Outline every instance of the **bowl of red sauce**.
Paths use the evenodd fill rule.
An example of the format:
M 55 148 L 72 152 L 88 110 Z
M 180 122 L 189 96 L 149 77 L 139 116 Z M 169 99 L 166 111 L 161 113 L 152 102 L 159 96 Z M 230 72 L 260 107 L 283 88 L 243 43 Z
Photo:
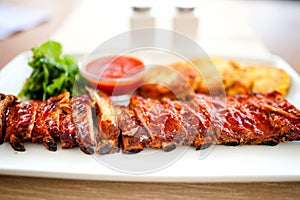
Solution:
M 141 85 L 143 81 L 143 77 L 145 73 L 145 66 L 143 62 L 139 59 L 135 57 L 126 55 L 119 56 L 107 56 L 95 58 L 87 62 L 81 66 L 81 73 L 84 78 L 92 85 L 96 88 L 106 93 L 111 96 L 115 96 L 130 95 Z

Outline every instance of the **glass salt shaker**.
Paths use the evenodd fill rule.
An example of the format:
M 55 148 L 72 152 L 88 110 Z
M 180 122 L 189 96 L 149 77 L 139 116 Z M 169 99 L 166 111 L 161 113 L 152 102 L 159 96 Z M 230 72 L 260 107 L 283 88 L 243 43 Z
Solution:
M 155 19 L 151 12 L 151 6 L 145 5 L 133 5 L 132 8 L 133 12 L 130 19 L 130 25 L 131 29 L 144 28 L 151 28 L 155 27 Z
M 192 39 L 197 40 L 198 30 L 199 19 L 198 18 L 194 13 L 195 7 L 193 6 L 176 6 L 176 11 L 175 15 L 173 19 L 173 30 L 183 34 L 191 38 Z

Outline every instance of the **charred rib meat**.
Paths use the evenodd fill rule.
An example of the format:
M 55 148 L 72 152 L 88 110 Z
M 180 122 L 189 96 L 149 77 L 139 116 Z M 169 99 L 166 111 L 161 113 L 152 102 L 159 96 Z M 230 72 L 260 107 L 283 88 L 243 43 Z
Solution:
M 77 139 L 78 144 L 80 148 L 84 153 L 88 154 L 92 154 L 94 153 L 94 149 L 96 145 L 96 138 L 95 138 L 97 133 L 94 129 L 93 116 L 93 109 L 91 105 L 92 103 L 90 99 L 87 95 L 80 95 L 82 96 L 77 96 L 72 99 L 72 114 L 76 129 Z
M 119 152 L 119 141 L 118 141 L 120 133 L 120 130 L 117 125 L 117 121 L 113 106 L 108 96 L 102 92 L 100 91 L 93 90 L 89 88 L 87 88 L 89 94 L 91 98 L 94 102 L 99 126 L 99 133 L 96 138 L 97 142 L 96 153 L 100 154 L 104 154 L 113 153 Z
M 45 147 L 49 150 L 52 151 L 56 151 L 57 149 L 57 145 L 55 139 L 59 139 L 59 124 L 60 110 L 59 105 L 67 102 L 69 97 L 69 93 L 64 93 L 56 97 L 52 97 L 46 101 L 44 102 L 40 102 L 37 111 L 36 118 L 36 122 L 34 127 L 32 131 L 32 142 L 36 143 L 40 143 L 42 142 Z
M 124 106 L 116 106 L 115 109 L 118 125 L 121 131 L 121 146 L 123 150 L 124 153 L 136 153 L 141 151 L 149 146 L 150 139 L 150 135 L 146 129 L 138 119 L 134 112 L 126 107 Z
M 209 132 L 208 129 L 204 130 L 203 119 L 197 108 L 198 108 L 197 104 L 193 106 L 193 102 L 183 101 L 172 101 L 169 99 L 165 98 L 161 100 L 164 104 L 177 110 L 177 114 L 181 116 L 182 120 L 181 121 L 181 126 L 185 131 L 184 130 L 185 135 L 181 135 L 182 138 L 178 137 L 177 141 L 178 139 L 184 145 L 192 145 L 194 144 L 198 149 L 198 140 L 203 138 L 201 137 L 204 131 L 205 131 Z M 205 142 L 203 140 L 202 146 L 204 147 Z
M 31 141 L 32 136 L 32 130 L 34 126 L 37 111 L 38 105 L 38 101 L 24 101 L 26 102 L 21 102 L 16 104 L 11 107 L 10 107 L 7 119 L 7 127 L 6 132 L 5 141 L 9 141 L 13 149 L 17 151 L 25 151 L 24 142 L 25 141 Z
M 60 114 L 59 119 L 60 117 L 59 130 L 60 140 L 62 149 L 66 149 L 73 148 L 78 146 L 77 139 L 77 135 L 75 122 L 74 122 L 72 114 L 72 106 L 70 101 L 69 96 L 66 95 L 65 100 L 60 103 L 59 102 Z
M 135 96 L 131 98 L 129 106 L 136 114 L 139 119 L 150 134 L 151 139 L 149 145 L 154 148 L 161 148 L 166 151 L 170 151 L 176 148 L 180 143 L 177 139 L 178 134 L 181 130 L 181 116 L 177 114 L 173 109 L 170 109 L 162 104 L 160 101 L 151 99 L 144 99 L 140 97 Z
M 0 94 L 0 144 L 2 144 L 4 140 L 5 134 L 6 116 L 7 111 L 8 107 L 9 107 L 18 99 L 15 96 L 11 95 L 5 95 L 1 93 Z
M 286 100 L 282 98 L 280 94 L 276 92 L 265 95 L 259 94 L 227 96 L 227 107 L 220 112 L 224 112 L 224 126 L 217 142 L 219 144 L 233 145 L 254 144 L 260 144 L 275 145 L 286 140 L 300 140 L 300 114 L 298 110 Z

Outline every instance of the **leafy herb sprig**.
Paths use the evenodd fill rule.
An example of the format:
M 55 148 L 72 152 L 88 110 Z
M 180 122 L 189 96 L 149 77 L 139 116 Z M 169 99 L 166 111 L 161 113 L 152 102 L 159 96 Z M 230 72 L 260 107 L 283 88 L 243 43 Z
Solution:
M 52 41 L 47 41 L 39 47 L 32 48 L 33 55 L 31 59 L 28 63 L 32 68 L 33 70 L 30 76 L 26 81 L 21 91 L 18 95 L 21 98 L 44 100 L 52 96 L 55 96 L 67 91 L 71 92 L 71 95 L 75 95 L 73 89 L 76 78 L 78 75 L 79 69 L 77 64 L 75 60 L 70 56 L 62 54 L 62 46 L 58 42 Z

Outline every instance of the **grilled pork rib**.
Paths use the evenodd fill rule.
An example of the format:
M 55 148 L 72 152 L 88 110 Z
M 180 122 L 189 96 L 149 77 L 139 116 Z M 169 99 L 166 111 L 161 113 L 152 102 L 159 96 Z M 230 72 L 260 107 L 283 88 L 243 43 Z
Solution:
M 72 114 L 72 107 L 71 102 L 69 98 L 69 96 L 66 96 L 64 101 L 59 104 L 60 112 L 60 117 L 59 115 L 60 121 L 59 126 L 60 140 L 62 149 L 66 149 L 73 148 L 78 146 L 77 139 L 77 135 L 75 122 L 74 122 Z
M 7 119 L 7 127 L 6 132 L 5 141 L 9 141 L 13 149 L 17 151 L 25 151 L 24 142 L 25 141 L 31 141 L 32 136 L 32 130 L 34 126 L 37 111 L 38 105 L 38 101 L 27 101 L 23 102 L 17 103 L 16 104 L 11 107 L 10 107 Z
M 186 101 L 186 104 L 188 104 L 193 114 L 196 116 L 199 121 L 199 131 L 194 139 L 193 146 L 198 150 L 208 148 L 211 144 L 215 144 L 219 136 L 222 129 L 223 120 L 222 113 L 218 112 L 221 108 L 227 107 L 221 103 L 223 102 L 219 102 L 219 97 L 214 98 L 206 95 L 196 94 L 198 95 L 193 95 L 189 97 L 189 101 Z
M 188 145 L 188 146 L 193 144 L 196 137 L 196 136 L 200 135 L 200 134 L 202 130 L 201 122 L 201 118 L 196 110 L 192 109 L 192 108 L 196 106 L 191 106 L 190 107 L 191 103 L 183 101 L 173 101 L 169 99 L 163 97 L 162 101 L 164 104 L 170 108 L 174 109 L 177 111 L 177 115 L 181 115 L 181 127 L 185 131 L 180 131 L 185 134 L 183 135 L 179 135 L 177 136 L 177 140 L 179 140 L 182 145 Z
M 130 99 L 129 107 L 136 113 L 138 118 L 146 128 L 150 135 L 151 141 L 150 139 L 149 145 L 154 148 L 161 148 L 166 151 L 170 151 L 176 148 L 177 144 L 178 146 L 177 136 L 181 130 L 181 116 L 177 114 L 173 109 L 170 109 L 162 104 L 160 101 L 151 99 L 144 99 L 140 97 L 135 96 Z
M 82 96 L 77 96 L 72 99 L 72 104 L 71 102 L 72 108 L 72 114 L 76 129 L 77 138 L 77 142 L 81 150 L 82 151 L 87 154 L 93 154 L 96 144 L 96 140 L 97 130 L 96 132 L 94 128 L 93 117 L 93 109 L 91 105 L 92 103 L 88 95 L 80 95 Z
M 61 113 L 60 116 L 60 136 L 61 148 L 64 149 L 68 149 L 73 148 L 78 146 L 77 139 L 76 126 L 72 116 L 71 113 Z
M 116 106 L 115 109 L 118 125 L 121 131 L 121 146 L 123 150 L 124 153 L 137 153 L 141 151 L 149 146 L 150 139 L 150 135 L 146 129 L 138 119 L 134 112 L 126 107 L 124 106 Z
M 227 96 L 227 107 L 220 112 L 223 112 L 225 117 L 224 126 L 221 134 L 216 144 L 236 145 L 251 144 L 258 144 L 275 145 L 286 140 L 300 140 L 300 114 L 298 110 L 286 100 L 282 98 L 280 94 L 276 92 L 274 92 L 267 95 L 258 94 Z
M 36 143 L 40 143 L 42 142 L 45 147 L 49 150 L 52 151 L 56 151 L 57 149 L 57 145 L 55 139 L 57 139 L 60 137 L 59 124 L 60 124 L 59 120 L 61 110 L 60 109 L 60 104 L 64 104 L 68 101 L 69 97 L 69 93 L 64 93 L 56 97 L 52 97 L 50 98 L 46 101 L 40 102 L 37 110 L 35 127 L 33 127 L 32 134 L 32 142 Z
M 101 154 L 106 154 L 119 152 L 119 141 L 120 130 L 118 127 L 117 123 L 117 119 L 111 102 L 109 98 L 105 93 L 88 88 L 86 88 L 91 98 L 94 102 L 99 126 L 99 133 L 96 138 L 97 142 L 96 153 Z
M 0 94 L 0 144 L 2 144 L 4 140 L 5 136 L 5 132 L 6 118 L 6 114 L 8 107 L 10 107 L 17 99 L 18 98 L 12 95 L 5 95 L 1 93 Z

